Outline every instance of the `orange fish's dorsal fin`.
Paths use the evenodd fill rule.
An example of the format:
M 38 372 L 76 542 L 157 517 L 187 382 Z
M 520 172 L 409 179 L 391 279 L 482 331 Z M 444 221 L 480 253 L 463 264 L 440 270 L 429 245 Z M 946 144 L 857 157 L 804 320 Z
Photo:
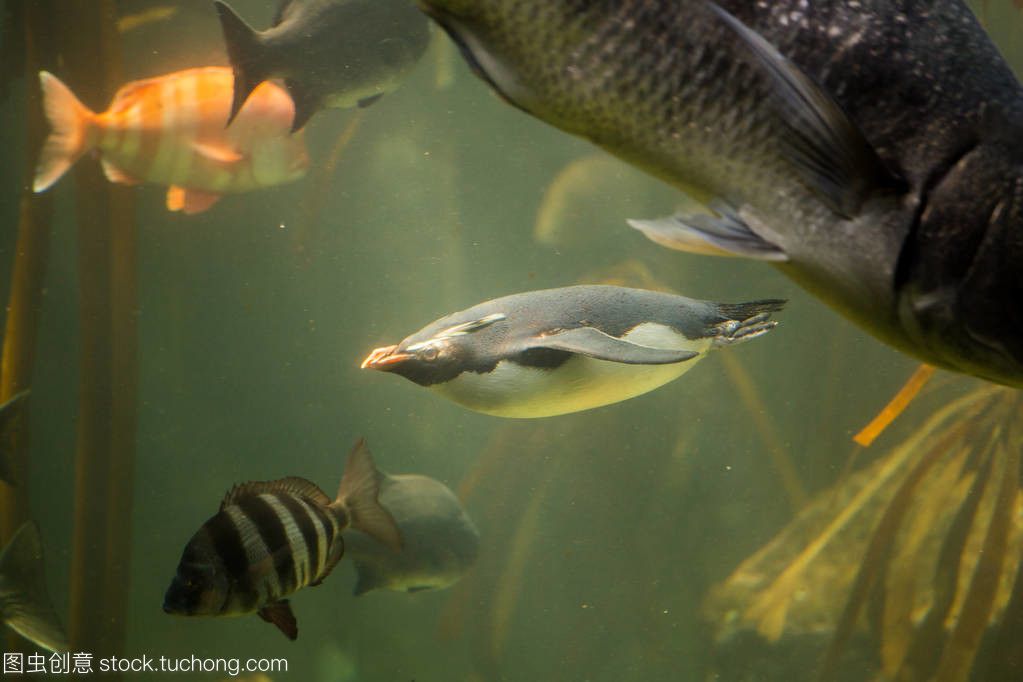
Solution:
M 129 82 L 120 88 L 115 95 L 105 114 L 116 114 L 130 108 L 148 96 L 158 98 L 160 89 L 167 77 L 159 77 Z
M 166 206 L 169 211 L 181 211 L 189 215 L 200 213 L 208 209 L 220 200 L 222 195 L 215 193 L 172 185 L 168 190 L 166 201 Z
M 230 147 L 211 143 L 193 142 L 192 147 L 197 154 L 213 162 L 224 164 L 234 164 L 242 160 L 245 156 Z
M 105 158 L 101 158 L 101 166 L 106 177 L 110 182 L 128 185 L 139 185 L 141 181 L 127 173 L 112 162 Z
M 317 505 L 325 507 L 332 502 L 327 495 L 315 484 L 305 479 L 298 477 L 288 477 L 272 481 L 255 481 L 235 485 L 225 496 L 220 507 L 221 512 L 228 505 L 237 504 L 239 500 L 264 493 L 281 493 L 293 495 L 303 498 Z

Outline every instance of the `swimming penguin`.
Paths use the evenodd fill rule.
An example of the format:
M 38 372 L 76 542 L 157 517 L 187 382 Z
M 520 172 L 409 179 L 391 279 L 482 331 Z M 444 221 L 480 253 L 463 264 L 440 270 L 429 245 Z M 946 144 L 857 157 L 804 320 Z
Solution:
M 775 328 L 769 314 L 781 309 L 785 301 L 767 300 L 736 304 L 722 304 L 653 291 L 601 285 L 586 285 L 522 293 L 492 300 L 436 321 L 398 344 L 375 349 L 360 366 L 399 374 L 472 410 L 498 416 L 524 418 L 551 416 L 594 408 L 641 395 L 681 376 L 712 348 L 753 339 Z

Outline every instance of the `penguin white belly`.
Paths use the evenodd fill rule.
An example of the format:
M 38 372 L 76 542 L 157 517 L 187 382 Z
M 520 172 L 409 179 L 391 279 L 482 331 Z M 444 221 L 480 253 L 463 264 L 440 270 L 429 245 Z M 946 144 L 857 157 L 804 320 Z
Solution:
M 711 347 L 711 338 L 691 340 L 667 326 L 644 322 L 621 338 L 637 344 L 655 348 L 692 351 L 700 355 L 689 360 L 671 364 L 651 365 L 628 364 L 596 359 L 576 354 L 557 368 L 538 368 L 519 365 L 510 361 L 501 361 L 492 372 L 483 374 L 466 372 L 450 381 L 430 388 L 455 402 L 475 411 L 502 417 L 523 418 L 545 417 L 590 409 L 622 401 L 650 391 L 681 376 L 699 361 Z

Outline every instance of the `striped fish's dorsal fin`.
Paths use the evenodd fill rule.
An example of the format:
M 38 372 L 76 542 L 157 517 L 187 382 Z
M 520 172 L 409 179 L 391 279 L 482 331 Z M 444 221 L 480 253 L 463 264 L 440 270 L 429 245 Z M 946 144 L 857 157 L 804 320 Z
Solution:
M 256 481 L 237 484 L 225 495 L 220 507 L 221 512 L 228 505 L 237 504 L 240 499 L 266 493 L 282 493 L 295 495 L 305 499 L 319 506 L 327 506 L 332 502 L 323 491 L 313 483 L 300 477 L 288 477 L 271 481 Z

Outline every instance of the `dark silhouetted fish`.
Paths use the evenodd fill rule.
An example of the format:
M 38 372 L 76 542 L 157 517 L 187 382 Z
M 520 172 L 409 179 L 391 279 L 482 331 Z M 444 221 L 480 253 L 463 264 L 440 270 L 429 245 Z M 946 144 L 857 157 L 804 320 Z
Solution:
M 359 595 L 374 589 L 410 592 L 444 588 L 456 583 L 475 562 L 479 543 L 478 531 L 456 496 L 448 487 L 436 480 L 422 475 L 385 475 L 381 483 L 379 502 L 395 519 L 403 540 L 403 551 L 396 553 L 366 534 L 354 529 L 345 533 L 347 553 L 354 561 L 358 577 L 353 593 Z
M 0 479 L 10 485 L 18 485 L 16 467 L 14 460 L 14 433 L 25 414 L 24 410 L 30 391 L 26 390 L 17 394 L 0 406 Z
M 959 0 L 776 0 L 771 2 L 683 0 L 419 0 L 457 42 L 478 73 L 510 103 L 566 131 L 584 137 L 706 203 L 709 213 L 633 223 L 653 240 L 682 250 L 765 259 L 879 338 L 932 364 L 1015 386 L 1023 385 L 1023 108 L 1023 89 L 968 8 Z
M 46 588 L 42 545 L 38 527 L 35 522 L 27 522 L 21 526 L 0 554 L 0 617 L 6 625 L 23 637 L 40 647 L 56 652 L 68 651 L 66 635 L 52 606 Z
M 293 477 L 267 482 L 253 482 L 235 486 L 224 499 L 217 514 L 204 523 L 185 548 L 175 576 L 166 593 L 163 608 L 168 614 L 222 616 L 254 613 L 276 626 L 291 640 L 297 639 L 297 623 L 286 597 L 305 586 L 319 585 L 336 565 L 345 550 L 341 532 L 350 526 L 361 529 L 395 551 L 400 549 L 402 539 L 392 517 L 378 502 L 379 476 L 363 440 L 359 441 L 349 456 L 336 499 L 332 500 L 314 484 L 304 479 Z
M 441 318 L 395 345 L 374 349 L 361 366 L 397 374 L 473 410 L 502 417 L 545 417 L 599 407 L 644 394 L 681 376 L 714 348 L 750 340 L 771 331 L 777 323 L 769 320 L 770 314 L 781 309 L 784 301 L 770 300 L 730 305 L 696 300 L 672 294 L 613 286 L 587 285 L 529 292 L 498 298 Z
M 409 0 L 292 0 L 283 5 L 271 28 L 261 32 L 255 31 L 224 2 L 216 0 L 214 4 L 219 14 L 230 60 L 235 73 L 233 117 L 255 87 L 269 78 L 283 78 L 296 106 L 293 130 L 301 128 L 318 109 L 325 107 L 345 108 L 369 105 L 397 87 L 426 50 L 430 35 L 429 23 Z

